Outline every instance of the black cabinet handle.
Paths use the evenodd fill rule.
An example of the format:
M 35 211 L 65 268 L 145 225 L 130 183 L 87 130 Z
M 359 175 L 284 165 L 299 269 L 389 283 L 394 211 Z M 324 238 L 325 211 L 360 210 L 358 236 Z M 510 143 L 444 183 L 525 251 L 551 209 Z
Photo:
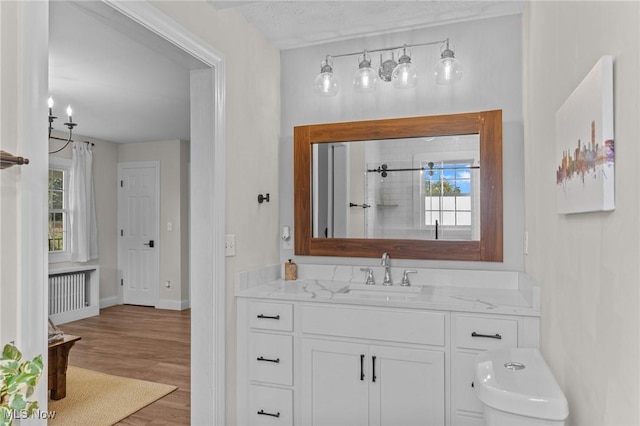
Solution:
M 471 385 L 471 387 L 474 388 L 475 386 L 474 382 L 472 380 Z
M 280 412 L 278 412 L 275 414 L 266 412 L 262 409 L 256 413 L 259 415 L 271 416 L 274 417 L 279 418 L 280 416 Z
M 259 314 L 258 313 L 257 318 L 262 319 L 271 319 L 278 320 L 280 319 L 280 315 L 272 316 L 268 316 L 263 314 Z
M 376 373 L 375 368 L 376 356 L 372 356 L 372 382 L 376 382 Z
M 360 368 L 361 366 L 360 379 L 362 381 L 364 381 L 365 376 L 364 373 L 364 360 L 365 356 L 366 355 L 362 354 L 360 356 Z
M 271 359 L 265 358 L 261 356 L 257 358 L 257 361 L 263 361 L 267 362 L 280 363 L 280 359 L 279 358 L 275 359 Z
M 502 340 L 502 336 L 501 335 L 497 333 L 494 335 L 479 334 L 474 331 L 471 334 L 472 337 L 477 337 L 490 338 Z

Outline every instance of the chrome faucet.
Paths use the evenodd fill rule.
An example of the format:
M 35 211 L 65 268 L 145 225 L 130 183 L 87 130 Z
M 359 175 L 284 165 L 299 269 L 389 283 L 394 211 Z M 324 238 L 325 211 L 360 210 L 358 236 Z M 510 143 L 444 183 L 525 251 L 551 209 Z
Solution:
M 391 277 L 390 268 L 390 260 L 389 256 L 387 252 L 386 252 L 382 254 L 382 259 L 381 263 L 382 265 L 385 269 L 383 282 L 382 284 L 386 286 L 390 286 L 393 285 Z

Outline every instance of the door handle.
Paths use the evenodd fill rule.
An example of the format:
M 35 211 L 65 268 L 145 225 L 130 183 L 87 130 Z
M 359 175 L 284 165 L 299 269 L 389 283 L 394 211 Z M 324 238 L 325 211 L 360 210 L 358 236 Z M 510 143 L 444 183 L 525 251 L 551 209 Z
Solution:
M 142 245 L 149 246 L 151 248 L 153 248 L 155 244 L 154 241 L 155 240 L 150 240 L 149 243 L 145 243 Z

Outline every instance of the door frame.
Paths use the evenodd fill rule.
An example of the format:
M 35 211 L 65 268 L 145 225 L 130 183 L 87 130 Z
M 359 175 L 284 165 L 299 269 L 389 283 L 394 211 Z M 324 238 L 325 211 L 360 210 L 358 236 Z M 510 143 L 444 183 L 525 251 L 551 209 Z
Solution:
M 161 36 L 210 66 L 211 91 L 203 94 L 201 116 L 208 116 L 210 125 L 206 126 L 208 138 L 192 142 L 191 149 L 190 229 L 197 231 L 191 233 L 190 245 L 191 333 L 191 424 L 226 425 L 226 361 L 225 357 L 226 297 L 226 264 L 224 244 L 226 197 L 226 59 L 218 50 L 146 1 L 131 2 L 114 0 L 104 0 L 106 4 Z M 22 40 L 21 54 L 23 59 L 21 124 L 24 153 L 31 161 L 26 173 L 22 193 L 22 211 L 29 213 L 20 226 L 21 253 L 20 280 L 20 301 L 18 320 L 18 341 L 25 349 L 25 356 L 39 353 L 43 355 L 46 376 L 47 356 L 46 334 L 47 330 L 48 266 L 45 240 L 46 230 L 46 180 L 48 165 L 48 155 L 42 147 L 47 145 L 46 126 L 42 126 L 42 117 L 46 117 L 46 100 L 48 93 L 49 4 L 44 2 L 21 2 L 21 19 L 19 23 Z M 47 392 L 42 380 L 34 395 L 45 411 L 47 404 Z M 33 424 L 45 424 L 46 420 L 34 420 Z
M 161 205 L 160 200 L 161 196 L 160 177 L 160 161 L 135 161 L 131 162 L 117 162 L 117 176 L 118 182 L 122 182 L 122 171 L 126 168 L 153 168 L 155 177 L 155 218 L 157 226 L 155 232 L 158 250 L 154 250 L 155 263 L 156 267 L 155 276 L 157 279 L 152 292 L 153 296 L 153 306 L 157 308 L 159 300 L 160 276 L 160 251 L 162 247 L 160 235 L 160 211 Z M 118 274 L 121 284 L 118 288 L 118 303 L 124 304 L 124 287 L 122 283 L 124 276 L 124 255 L 122 243 L 122 239 L 118 237 L 117 252 L 117 262 Z M 121 210 L 124 206 L 122 196 L 122 192 L 118 189 L 117 204 L 117 222 L 118 232 L 123 229 Z

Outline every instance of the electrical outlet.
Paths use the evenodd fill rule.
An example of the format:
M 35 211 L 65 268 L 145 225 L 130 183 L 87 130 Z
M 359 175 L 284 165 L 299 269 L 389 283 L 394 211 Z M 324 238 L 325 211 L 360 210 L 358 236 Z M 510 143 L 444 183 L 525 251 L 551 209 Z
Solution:
M 167 231 L 169 231 L 169 232 L 173 230 L 173 227 L 172 222 L 167 222 Z
M 284 239 L 282 242 L 282 249 L 287 250 L 293 250 L 293 242 L 291 238 L 290 239 L 285 241 Z
M 226 234 L 225 239 L 225 254 L 227 257 L 236 255 L 236 251 L 235 234 Z
M 171 282 L 170 280 L 166 280 L 165 282 L 165 286 L 169 292 L 170 290 L 171 292 Z

